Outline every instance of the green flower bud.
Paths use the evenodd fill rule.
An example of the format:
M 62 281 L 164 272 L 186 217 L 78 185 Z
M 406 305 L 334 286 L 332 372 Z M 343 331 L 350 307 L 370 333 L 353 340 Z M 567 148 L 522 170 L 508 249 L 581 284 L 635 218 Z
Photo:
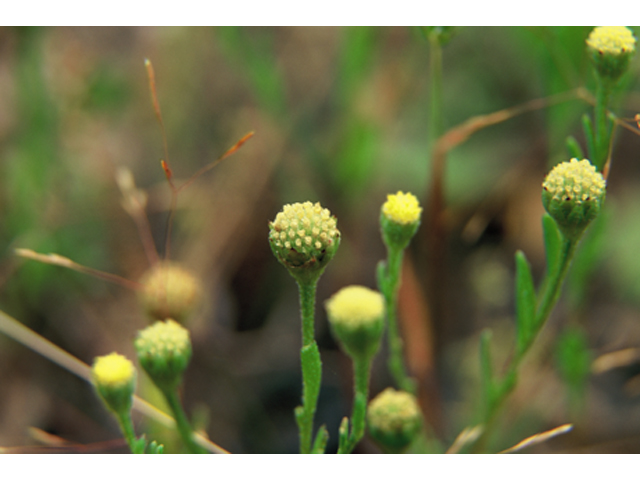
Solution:
M 173 320 L 167 318 L 166 322 L 159 321 L 139 332 L 134 344 L 140 364 L 155 384 L 164 392 L 173 391 L 180 383 L 184 372 L 191 358 L 192 349 L 188 330 Z
M 392 453 L 399 453 L 406 449 L 416 437 L 422 426 L 422 414 L 414 395 L 404 391 L 397 391 L 392 388 L 387 388 L 369 403 L 367 416 L 370 436 L 386 450 Z
M 132 363 L 125 357 L 114 352 L 108 355 L 95 358 L 91 373 L 92 380 L 97 392 L 109 410 L 120 416 L 128 415 L 131 410 L 135 388 L 136 376 L 136 370 Z
M 586 42 L 589 55 L 599 77 L 605 81 L 616 82 L 628 68 L 629 62 L 635 51 L 635 44 L 636 40 L 632 32 L 628 28 L 619 26 L 606 26 L 602 27 L 598 27 L 592 30 Z
M 555 166 L 543 181 L 542 201 L 546 210 L 556 222 L 559 228 L 566 238 L 577 241 L 589 224 L 599 213 L 606 194 L 606 184 L 603 177 L 588 160 L 584 159 L 579 161 L 575 158 L 570 161 L 561 163 Z
M 381 216 L 380 220 L 383 240 L 386 246 L 401 249 L 405 249 L 419 228 L 422 209 L 417 199 L 413 194 L 409 193 L 405 194 L 401 191 L 394 195 L 390 194 L 381 209 Z
M 195 276 L 183 268 L 172 262 L 163 261 L 158 263 L 145 273 L 140 282 L 144 285 L 139 294 L 139 300 L 147 314 L 153 319 L 160 320 L 171 318 L 182 322 L 193 310 L 199 303 L 202 296 L 202 286 Z
M 294 278 L 299 281 L 317 278 L 324 270 L 331 259 L 335 254 L 340 243 L 340 233 L 337 227 L 336 218 L 331 215 L 328 209 L 324 208 L 318 203 L 305 202 L 284 206 L 282 211 L 278 213 L 274 221 L 269 223 L 269 242 L 272 250 L 277 259 L 286 267 Z
M 352 357 L 357 357 L 367 359 L 373 357 L 379 348 L 384 326 L 384 297 L 378 292 L 362 286 L 349 286 L 340 290 L 324 303 L 333 333 L 340 343 L 344 351 Z

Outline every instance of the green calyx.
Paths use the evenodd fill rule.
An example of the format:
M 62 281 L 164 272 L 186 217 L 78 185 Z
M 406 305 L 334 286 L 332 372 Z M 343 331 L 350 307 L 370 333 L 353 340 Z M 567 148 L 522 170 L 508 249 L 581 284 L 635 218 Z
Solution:
M 192 349 L 188 330 L 173 320 L 168 319 L 164 322 L 159 321 L 139 332 L 134 344 L 140 364 L 155 384 L 164 392 L 173 392 L 180 382 L 191 357 Z
M 337 227 L 336 218 L 331 215 L 328 209 L 324 208 L 318 203 L 305 202 L 284 206 L 282 211 L 278 213 L 274 221 L 269 223 L 269 242 L 272 250 L 277 259 L 285 266 L 296 280 L 305 282 L 317 280 L 337 251 L 340 243 L 340 233 Z
M 545 209 L 556 222 L 560 230 L 567 239 L 578 240 L 591 221 L 599 214 L 606 194 L 606 183 L 603 177 L 588 160 L 573 160 L 559 164 L 548 174 L 543 183 L 542 200 Z
M 325 304 L 332 331 L 346 353 L 353 358 L 361 358 L 367 360 L 375 355 L 379 348 L 384 327 L 384 297 L 380 293 L 362 286 L 350 286 L 342 289 L 329 299 Z
M 625 27 L 596 27 L 590 34 L 586 41 L 588 53 L 600 80 L 609 84 L 614 84 L 625 73 L 628 68 L 630 60 L 635 52 L 635 46 L 636 40 L 631 31 Z
M 404 193 L 398 190 L 397 194 L 391 194 L 387 196 L 387 201 L 382 205 L 380 221 L 383 240 L 387 247 L 397 249 L 404 250 L 419 228 L 422 210 L 416 197 L 410 193 Z
M 383 448 L 391 453 L 399 453 L 405 450 L 417 436 L 423 425 L 423 418 L 415 396 L 405 391 L 397 391 L 392 388 L 387 388 L 369 403 L 367 417 L 370 436 Z

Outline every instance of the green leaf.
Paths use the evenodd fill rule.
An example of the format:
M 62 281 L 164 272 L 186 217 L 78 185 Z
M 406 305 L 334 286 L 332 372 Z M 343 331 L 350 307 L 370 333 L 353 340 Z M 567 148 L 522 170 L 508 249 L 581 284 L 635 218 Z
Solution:
M 595 148 L 593 128 L 592 122 L 590 117 L 586 113 L 582 117 L 582 123 L 587 145 L 587 152 L 589 156 L 589 159 L 594 159 L 596 154 Z
M 523 252 L 519 251 L 515 254 L 516 266 L 516 304 L 517 344 L 519 353 L 523 352 L 533 332 L 536 306 L 536 296 L 529 264 Z
M 349 445 L 349 421 L 348 417 L 343 417 L 339 429 L 339 445 L 337 453 L 340 454 L 348 453 Z
M 322 425 L 319 429 L 316 436 L 312 449 L 311 454 L 324 454 L 329 437 L 329 435 L 325 425 Z
M 566 147 L 568 151 L 570 156 L 573 158 L 581 159 L 585 158 L 583 151 L 577 140 L 573 136 L 569 136 L 566 140 Z

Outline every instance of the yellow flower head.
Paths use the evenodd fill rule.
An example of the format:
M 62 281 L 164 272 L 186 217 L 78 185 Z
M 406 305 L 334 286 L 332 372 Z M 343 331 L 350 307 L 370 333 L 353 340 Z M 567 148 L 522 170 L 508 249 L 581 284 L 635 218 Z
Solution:
M 144 288 L 140 291 L 139 298 L 145 310 L 153 319 L 160 320 L 171 318 L 181 321 L 185 319 L 188 315 L 198 304 L 202 295 L 202 287 L 196 277 L 187 270 L 172 262 L 164 261 L 158 263 L 147 272 L 140 281 Z
M 554 167 L 545 179 L 542 186 L 548 192 L 552 195 L 553 200 L 571 201 L 579 204 L 600 197 L 604 194 L 606 185 L 604 178 L 587 159 L 579 160 L 574 158 L 567 162 L 561 163 Z
M 624 53 L 633 53 L 635 50 L 635 44 L 636 40 L 631 31 L 627 27 L 621 26 L 601 26 L 593 29 L 590 34 L 586 42 L 589 48 L 602 54 L 617 55 Z
M 327 208 L 323 208 L 320 203 L 306 202 L 302 203 L 286 204 L 282 211 L 277 214 L 275 220 L 269 223 L 269 242 L 272 250 L 277 259 L 288 269 L 292 276 L 299 281 L 304 277 L 318 277 L 323 271 L 327 264 L 336 253 L 340 242 L 340 232 L 337 227 L 337 221 Z
M 191 345 L 189 331 L 178 323 L 171 319 L 167 319 L 165 322 L 159 321 L 139 332 L 138 338 L 135 341 L 136 348 L 151 352 L 155 355 L 161 356 L 166 355 L 181 355 L 191 351 Z
M 378 321 L 382 319 L 384 314 L 384 297 L 378 292 L 362 286 L 353 285 L 343 288 L 329 299 L 325 304 L 330 321 L 334 324 L 338 323 L 348 328 L 355 329 Z
M 401 190 L 396 195 L 390 194 L 387 196 L 387 200 L 382 207 L 382 213 L 390 220 L 396 223 L 404 225 L 416 223 L 420 220 L 422 209 L 419 204 L 418 200 L 413 194 L 409 193 L 404 194 Z
M 549 214 L 556 222 L 565 237 L 576 240 L 580 237 L 591 221 L 598 215 L 606 194 L 606 183 L 603 177 L 587 159 L 579 160 L 574 158 L 567 162 L 560 163 L 552 169 L 543 182 L 542 200 L 545 208 Z
M 95 358 L 92 370 L 92 375 L 95 383 L 104 387 L 117 388 L 130 384 L 135 376 L 135 368 L 132 363 L 125 357 L 115 352 L 108 355 Z

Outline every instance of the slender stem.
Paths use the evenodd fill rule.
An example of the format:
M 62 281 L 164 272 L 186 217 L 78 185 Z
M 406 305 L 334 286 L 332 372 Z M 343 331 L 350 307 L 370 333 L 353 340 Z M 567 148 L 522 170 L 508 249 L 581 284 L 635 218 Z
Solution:
M 302 322 L 302 337 L 301 360 L 303 383 L 303 405 L 296 410 L 296 418 L 299 429 L 301 453 L 311 453 L 313 425 L 321 383 L 322 366 L 319 351 L 315 339 L 314 327 L 315 299 L 317 282 L 317 278 L 309 281 L 298 281 Z
M 524 357 L 531 347 L 547 320 L 561 293 L 561 288 L 577 246 L 579 239 L 568 239 L 562 234 L 562 242 L 559 267 L 543 282 L 544 290 L 536 310 L 533 333 L 524 346 L 512 359 L 507 369 L 507 373 L 502 380 L 499 389 L 484 414 L 484 431 L 477 441 L 474 450 L 479 452 L 483 449 L 493 425 L 496 415 L 504 402 L 514 389 L 517 383 L 517 377 L 518 371 Z
M 400 283 L 400 276 L 403 257 L 403 250 L 392 247 L 387 248 L 388 254 L 385 278 L 380 287 L 385 299 L 385 306 L 388 323 L 388 331 L 389 351 L 388 368 L 399 388 L 412 393 L 416 393 L 416 386 L 414 380 L 409 377 L 405 367 L 403 351 L 403 341 L 400 334 L 397 319 L 397 302 Z
M 434 32 L 429 35 L 430 59 L 429 57 L 430 69 L 430 85 L 429 128 L 429 140 L 434 143 L 442 134 L 444 129 L 442 93 L 443 74 L 442 47 L 438 33 Z
M 195 441 L 193 434 L 193 430 L 186 416 L 176 390 L 163 392 L 166 400 L 173 414 L 177 428 L 186 446 L 190 453 L 206 453 Z
M 123 415 L 117 414 L 116 416 L 126 441 L 132 453 L 136 453 L 134 447 L 136 439 L 134 428 L 132 421 L 130 412 Z
M 595 120 L 594 144 L 595 146 L 595 157 L 593 161 L 598 171 L 602 171 L 607 159 L 609 151 L 609 145 L 611 141 L 611 137 L 609 134 L 609 121 L 607 115 L 611 91 L 609 83 L 598 78 L 596 94 L 596 101 L 594 110 Z
M 371 358 L 354 358 L 354 397 L 351 421 L 351 430 L 347 449 L 343 453 L 350 453 L 364 436 L 366 412 L 369 389 Z

